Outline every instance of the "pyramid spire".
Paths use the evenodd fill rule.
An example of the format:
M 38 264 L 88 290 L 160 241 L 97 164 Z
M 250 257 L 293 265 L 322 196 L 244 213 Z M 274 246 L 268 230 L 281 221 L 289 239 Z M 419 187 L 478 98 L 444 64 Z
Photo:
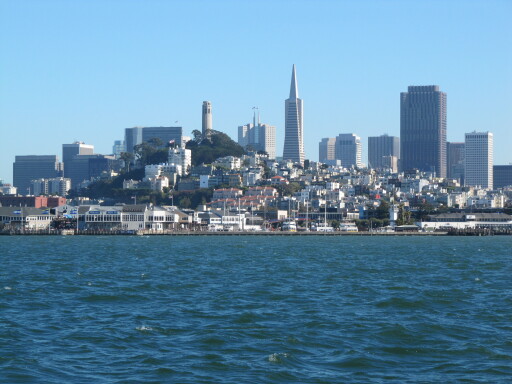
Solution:
M 296 71 L 295 64 L 293 66 L 292 72 L 291 85 L 290 90 L 290 94 L 289 98 L 291 99 L 295 99 L 298 98 L 298 91 L 296 75 Z

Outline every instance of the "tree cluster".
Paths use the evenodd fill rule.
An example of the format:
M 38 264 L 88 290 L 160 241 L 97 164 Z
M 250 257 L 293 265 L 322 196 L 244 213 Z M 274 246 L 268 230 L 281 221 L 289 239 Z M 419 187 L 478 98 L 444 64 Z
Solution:
M 194 139 L 188 142 L 186 147 L 192 151 L 192 165 L 195 166 L 202 164 L 210 164 L 220 157 L 230 156 L 241 157 L 245 152 L 241 146 L 224 133 L 217 131 L 213 131 L 208 133 L 207 137 L 203 137 L 199 131 L 196 130 L 191 133 L 193 133 Z

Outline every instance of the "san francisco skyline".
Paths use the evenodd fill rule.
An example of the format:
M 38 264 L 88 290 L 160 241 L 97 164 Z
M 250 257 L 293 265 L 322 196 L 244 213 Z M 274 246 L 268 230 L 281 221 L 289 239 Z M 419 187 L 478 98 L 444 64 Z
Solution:
M 206 99 L 213 104 L 213 128 L 225 132 L 236 140 L 238 126 L 251 122 L 253 106 L 258 106 L 263 121 L 276 126 L 277 154 L 282 155 L 285 127 L 283 101 L 289 94 L 290 67 L 297 66 L 304 105 L 304 142 L 306 159 L 318 160 L 318 143 L 322 138 L 350 132 L 361 136 L 364 153 L 367 149 L 367 137 L 385 134 L 400 136 L 400 94 L 411 85 L 439 85 L 447 95 L 447 141 L 464 141 L 464 134 L 473 131 L 490 131 L 494 133 L 494 164 L 507 164 L 512 161 L 508 149 L 512 140 L 511 94 L 512 78 L 512 53 L 504 47 L 512 46 L 512 28 L 508 23 L 512 2 L 492 1 L 413 2 L 397 1 L 296 2 L 292 8 L 289 2 L 160 2 L 73 2 L 49 1 L 1 2 L 1 51 L 4 58 L 0 94 L 0 124 L 2 135 L 0 154 L 0 178 L 12 182 L 12 165 L 15 155 L 61 154 L 62 144 L 80 140 L 93 145 L 97 153 L 110 153 L 114 140 L 123 139 L 124 127 L 181 125 L 185 135 L 201 127 L 201 104 Z

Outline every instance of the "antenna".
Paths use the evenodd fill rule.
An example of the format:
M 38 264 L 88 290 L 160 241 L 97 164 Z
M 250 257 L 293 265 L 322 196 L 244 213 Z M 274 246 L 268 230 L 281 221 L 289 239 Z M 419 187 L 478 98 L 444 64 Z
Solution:
M 253 121 L 254 126 L 256 126 L 256 110 L 258 110 L 258 127 L 260 124 L 260 117 L 259 108 L 256 106 L 252 107 L 252 108 L 254 112 Z

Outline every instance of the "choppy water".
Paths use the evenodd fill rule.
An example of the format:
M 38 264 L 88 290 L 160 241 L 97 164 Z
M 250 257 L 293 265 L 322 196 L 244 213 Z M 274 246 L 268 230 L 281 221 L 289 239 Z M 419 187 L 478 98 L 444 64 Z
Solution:
M 318 383 L 438 383 L 443 382 L 508 383 L 512 382 L 512 237 L 314 237 L 26 237 L 0 237 L 0 382 L 5 383 Z

